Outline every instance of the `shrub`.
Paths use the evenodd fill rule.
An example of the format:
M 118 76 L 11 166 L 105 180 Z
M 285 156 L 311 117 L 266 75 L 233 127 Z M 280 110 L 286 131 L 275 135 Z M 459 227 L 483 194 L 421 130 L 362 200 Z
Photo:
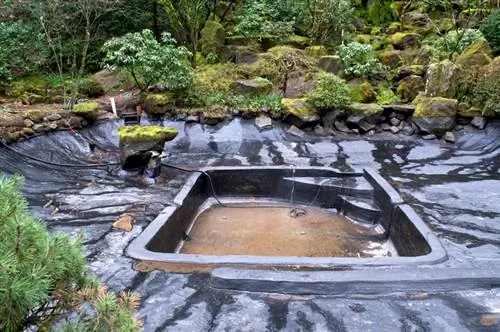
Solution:
M 318 73 L 314 79 L 316 86 L 315 90 L 309 93 L 307 97 L 309 103 L 318 109 L 325 109 L 344 108 L 349 105 L 349 89 L 345 81 L 333 74 L 329 73 Z
M 89 97 L 90 98 L 94 98 L 102 96 L 105 92 L 103 87 L 101 83 L 95 77 L 89 76 L 91 77 L 82 78 L 78 83 L 78 91 L 79 93 Z
M 496 9 L 487 17 L 483 23 L 480 28 L 484 36 L 488 41 L 492 49 L 494 55 L 500 55 L 500 9 Z
M 498 93 L 500 90 L 500 59 L 498 56 L 490 65 L 480 68 L 477 74 L 477 79 L 470 95 L 474 103 L 475 103 L 484 107 L 485 113 L 495 113 L 500 114 L 500 94 Z
M 104 68 L 113 71 L 123 70 L 129 72 L 133 78 L 135 83 L 140 90 L 145 91 L 152 83 L 160 83 L 170 90 L 178 90 L 183 89 L 189 86 L 193 83 L 194 77 L 192 69 L 189 63 L 188 59 L 192 54 L 184 47 L 175 47 L 176 41 L 167 33 L 162 33 L 161 43 L 157 42 L 152 31 L 147 29 L 140 32 L 127 34 L 122 37 L 111 39 L 104 44 L 103 50 L 106 54 L 104 61 Z
M 443 36 L 439 37 L 430 37 L 426 39 L 425 43 L 431 45 L 435 50 L 433 55 L 437 60 L 448 58 L 454 54 L 460 53 L 471 44 L 476 40 L 484 36 L 483 35 L 480 30 L 474 29 L 459 29 L 450 31 Z
M 309 37 L 313 39 L 316 44 L 322 44 L 328 41 L 334 36 L 341 36 L 343 31 L 352 20 L 353 9 L 349 0 L 301 0 L 296 2 L 296 10 L 299 14 L 297 19 L 301 29 L 306 32 Z
M 134 294 L 124 294 L 118 298 L 114 295 L 106 292 L 90 274 L 86 266 L 84 253 L 80 238 L 75 240 L 63 234 L 49 233 L 44 224 L 29 214 L 27 202 L 22 198 L 19 189 L 22 179 L 15 176 L 10 178 L 0 177 L 0 235 L 2 239 L 0 243 L 0 304 L 0 330 L 10 332 L 26 330 L 31 326 L 47 325 L 67 309 L 88 308 L 89 303 L 92 310 L 82 310 L 83 314 L 74 316 L 72 325 L 78 324 L 80 330 L 123 331 L 138 331 L 140 324 L 130 311 L 137 309 L 138 299 Z
M 339 48 L 339 54 L 343 62 L 345 75 L 359 77 L 364 77 L 381 68 L 381 65 L 371 45 L 363 44 L 356 42 L 352 42 L 345 45 L 341 45 Z

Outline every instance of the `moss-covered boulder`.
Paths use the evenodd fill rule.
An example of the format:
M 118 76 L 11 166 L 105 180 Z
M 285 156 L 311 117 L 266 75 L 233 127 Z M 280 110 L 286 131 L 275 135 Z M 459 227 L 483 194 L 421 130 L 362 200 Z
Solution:
M 327 72 L 337 75 L 339 74 L 342 68 L 342 59 L 337 55 L 327 55 L 319 57 L 319 61 L 318 64 L 319 68 Z
M 433 56 L 434 50 L 431 46 L 427 45 L 423 45 L 418 51 L 415 56 L 412 62 L 415 65 L 427 65 L 430 63 Z
M 222 108 L 212 108 L 210 109 L 206 109 L 201 112 L 200 117 L 200 122 L 207 125 L 215 125 L 231 117 L 229 113 L 229 110 Z
M 402 65 L 403 60 L 402 58 L 401 51 L 399 50 L 389 50 L 379 53 L 379 58 L 382 64 L 386 65 L 387 66 L 392 69 L 398 68 L 398 67 Z
M 242 79 L 235 81 L 232 85 L 232 90 L 237 93 L 244 94 L 259 94 L 268 93 L 272 91 L 273 85 L 271 81 L 265 78 L 259 77 L 251 79 Z
M 425 82 L 421 76 L 411 75 L 404 78 L 398 82 L 397 95 L 401 101 L 406 102 L 411 102 L 418 95 L 420 91 L 424 91 L 425 87 Z
M 294 35 L 288 37 L 282 42 L 283 44 L 301 49 L 305 49 L 307 47 L 311 44 L 311 40 L 309 37 Z
M 426 66 L 420 65 L 406 65 L 398 68 L 396 69 L 398 70 L 393 71 L 394 79 L 396 81 L 398 81 L 406 77 L 413 75 L 420 76 L 424 76 L 426 72 L 425 67 Z
M 427 78 L 425 89 L 426 96 L 431 97 L 436 97 L 455 98 L 457 94 L 459 75 L 459 68 L 449 60 L 446 60 L 441 62 L 432 64 L 428 66 L 426 78 Z
M 421 46 L 421 42 L 422 38 L 420 34 L 408 32 L 398 32 L 392 35 L 387 38 L 387 42 L 392 45 L 398 50 L 402 50 L 410 48 L 417 48 Z
M 367 116 L 374 116 L 381 115 L 383 111 L 383 107 L 382 106 L 377 104 L 378 103 L 364 103 L 352 102 L 348 107 L 348 113 L 352 115 Z
M 148 94 L 143 98 L 142 107 L 147 114 L 154 116 L 162 116 L 174 110 L 175 108 L 175 94 L 172 92 L 165 92 L 161 93 L 152 93 Z
M 312 106 L 308 103 L 306 98 L 294 99 L 286 98 L 282 98 L 282 107 L 285 117 L 285 121 L 300 128 L 314 124 L 320 121 L 320 117 L 319 112 Z
M 96 120 L 98 116 L 99 108 L 99 104 L 96 102 L 91 101 L 93 102 L 88 102 L 77 104 L 73 107 L 72 113 L 77 116 L 83 117 L 85 119 L 90 122 L 92 122 Z
M 220 62 L 230 62 L 238 64 L 251 64 L 256 62 L 259 58 L 259 51 L 255 47 L 251 46 L 243 46 L 225 45 L 221 50 L 219 57 Z
M 352 102 L 367 103 L 372 102 L 376 100 L 376 95 L 375 91 L 372 86 L 368 81 L 366 81 L 360 84 L 348 84 L 349 90 L 349 97 Z
M 382 84 L 377 87 L 376 100 L 378 104 L 385 105 L 389 105 L 394 103 L 398 103 L 401 101 L 400 100 L 388 85 L 384 84 Z
M 403 24 L 403 29 L 414 31 L 420 34 L 426 34 L 432 31 L 431 19 L 428 14 L 418 11 L 411 11 L 402 15 L 401 20 Z
M 226 35 L 224 27 L 218 22 L 211 20 L 206 21 L 204 28 L 201 31 L 200 46 L 201 44 L 201 51 L 204 56 L 206 56 L 211 53 L 219 55 L 224 47 Z
M 487 65 L 492 62 L 491 55 L 491 49 L 489 45 L 487 40 L 483 38 L 479 38 L 467 47 L 457 58 L 455 62 L 459 67 L 465 70 L 469 70 L 473 68 L 481 67 Z
M 401 23 L 399 22 L 392 22 L 387 28 L 386 30 L 387 34 L 391 35 L 401 31 L 402 27 Z
M 157 126 L 123 126 L 118 129 L 118 133 L 121 163 L 123 169 L 132 169 L 146 166 L 150 159 L 152 152 L 162 153 L 165 142 L 172 140 L 178 135 L 177 129 Z
M 305 49 L 306 54 L 310 56 L 317 57 L 323 56 L 328 54 L 328 52 L 325 46 L 321 45 L 313 45 L 315 46 L 310 46 Z
M 412 121 L 419 128 L 422 133 L 431 133 L 440 136 L 453 129 L 457 112 L 458 106 L 457 100 L 439 97 L 419 97 L 416 105 L 416 109 L 413 115 Z

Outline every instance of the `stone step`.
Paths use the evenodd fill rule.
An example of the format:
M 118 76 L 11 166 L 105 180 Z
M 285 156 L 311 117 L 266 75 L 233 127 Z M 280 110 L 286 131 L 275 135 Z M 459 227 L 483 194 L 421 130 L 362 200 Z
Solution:
M 381 210 L 375 205 L 371 199 L 362 198 L 349 196 L 340 196 L 341 202 L 342 202 L 338 212 L 354 220 L 372 225 L 378 224 L 381 214 Z

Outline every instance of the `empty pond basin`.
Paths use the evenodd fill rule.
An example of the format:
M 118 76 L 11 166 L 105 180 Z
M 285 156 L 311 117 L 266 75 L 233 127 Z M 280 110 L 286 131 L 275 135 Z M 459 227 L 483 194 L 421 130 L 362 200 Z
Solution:
M 292 218 L 290 207 L 237 207 L 215 206 L 204 211 L 195 219 L 194 224 L 189 234 L 191 240 L 185 241 L 179 253 L 189 254 L 216 255 L 290 256 L 321 257 L 366 257 L 397 256 L 397 252 L 390 241 L 385 239 L 377 227 L 368 227 L 354 223 L 340 215 L 321 208 L 309 207 L 300 208 L 306 213 Z

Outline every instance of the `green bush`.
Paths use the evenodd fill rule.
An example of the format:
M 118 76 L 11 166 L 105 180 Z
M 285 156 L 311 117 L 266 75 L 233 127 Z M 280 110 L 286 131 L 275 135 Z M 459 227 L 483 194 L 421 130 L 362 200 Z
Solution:
M 78 83 L 78 92 L 83 95 L 87 96 L 90 98 L 94 98 L 102 96 L 105 92 L 103 87 L 101 83 L 94 77 L 90 76 L 91 77 L 82 78 Z
M 22 198 L 19 189 L 22 179 L 16 176 L 9 178 L 1 176 L 0 183 L 0 248 L 0 331 L 11 332 L 25 330 L 32 326 L 46 326 L 69 309 L 75 309 L 85 306 L 90 309 L 72 319 L 72 326 L 80 326 L 79 330 L 110 331 L 138 331 L 140 324 L 130 312 L 137 309 L 138 299 L 136 295 L 124 294 L 118 298 L 114 295 L 106 292 L 90 274 L 85 264 L 84 250 L 79 239 L 75 240 L 66 235 L 48 232 L 43 222 L 36 219 L 29 213 L 27 202 Z M 73 329 L 68 327 L 68 331 Z
M 371 46 L 367 44 L 363 44 L 356 42 L 352 42 L 339 47 L 339 54 L 342 60 L 344 68 L 344 73 L 349 76 L 360 77 L 364 77 L 381 68 L 381 65 L 376 54 Z
M 316 75 L 314 79 L 316 86 L 315 90 L 314 90 L 307 95 L 307 101 L 317 109 L 327 109 L 344 108 L 349 105 L 349 89 L 344 80 L 333 74 L 321 72 Z
M 480 28 L 484 36 L 488 41 L 492 49 L 494 55 L 500 55 L 500 9 L 496 9 L 487 17 L 483 23 Z
M 151 84 L 160 83 L 170 90 L 178 90 L 183 89 L 193 84 L 194 79 L 194 75 L 188 59 L 192 54 L 184 47 L 179 47 L 175 46 L 176 42 L 169 33 L 163 33 L 160 44 L 155 38 L 152 31 L 147 29 L 140 32 L 127 34 L 122 37 L 111 39 L 104 44 L 103 50 L 106 54 L 104 61 L 104 68 L 113 71 L 117 71 L 122 70 L 130 73 L 137 87 L 143 91 L 147 89 Z
M 460 54 L 466 48 L 475 41 L 483 36 L 482 32 L 477 29 L 460 29 L 447 32 L 444 36 L 432 36 L 425 39 L 424 43 L 430 45 L 434 48 L 434 52 L 433 57 L 437 60 L 448 58 L 454 54 Z
M 470 96 L 474 104 L 483 106 L 486 114 L 490 114 L 495 113 L 500 115 L 500 59 L 498 56 L 490 65 L 480 68 L 476 74 L 476 81 L 473 85 L 472 92 Z

